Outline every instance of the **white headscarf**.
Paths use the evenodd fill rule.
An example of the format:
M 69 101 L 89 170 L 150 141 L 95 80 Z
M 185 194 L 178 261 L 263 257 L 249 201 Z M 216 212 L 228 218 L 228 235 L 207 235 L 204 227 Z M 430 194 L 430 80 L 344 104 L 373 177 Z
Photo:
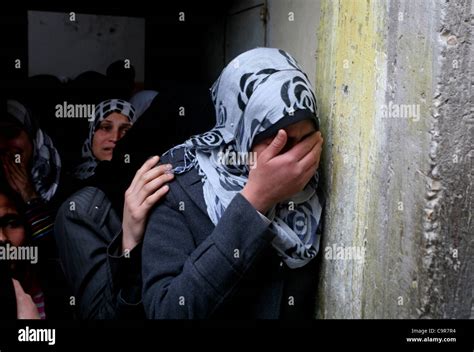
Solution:
M 119 113 L 127 117 L 129 121 L 133 124 L 136 119 L 135 109 L 129 102 L 119 99 L 110 99 L 102 102 L 95 107 L 94 118 L 90 123 L 88 136 L 83 145 L 82 154 L 83 162 L 74 169 L 74 174 L 79 180 L 84 180 L 94 175 L 98 162 L 93 153 L 92 148 L 92 143 L 94 135 L 100 124 L 107 116 L 114 112 Z
M 236 194 L 242 190 L 248 179 L 249 165 L 227 165 L 222 162 L 222 150 L 245 153 L 251 150 L 255 136 L 271 127 L 284 118 L 296 121 L 301 120 L 302 114 L 317 122 L 317 112 L 316 101 L 313 91 L 306 75 L 291 56 L 282 50 L 270 48 L 258 48 L 243 53 L 229 63 L 211 89 L 211 93 L 216 113 L 217 124 L 213 129 L 203 134 L 194 136 L 182 144 L 168 151 L 184 148 L 184 161 L 173 170 L 177 175 L 196 167 L 202 177 L 203 191 L 209 217 L 215 225 Z M 271 221 L 270 230 L 276 234 L 272 244 L 285 263 L 291 268 L 302 267 L 315 257 L 319 249 L 319 235 L 316 231 L 321 217 L 321 206 L 316 192 L 318 180 L 317 173 L 303 190 L 288 200 L 293 202 L 294 208 L 289 206 L 288 202 L 276 205 L 266 214 Z

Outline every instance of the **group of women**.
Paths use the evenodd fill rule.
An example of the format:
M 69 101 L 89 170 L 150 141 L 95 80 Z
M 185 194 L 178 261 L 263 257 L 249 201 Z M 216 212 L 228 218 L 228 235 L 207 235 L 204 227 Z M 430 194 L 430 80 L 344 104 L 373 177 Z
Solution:
M 318 170 L 323 141 L 319 128 L 316 99 L 308 78 L 292 56 L 280 49 L 258 48 L 241 54 L 228 64 L 212 87 L 210 101 L 214 105 L 215 125 L 209 131 L 188 137 L 184 142 L 172 141 L 173 131 L 160 130 L 155 139 L 150 137 L 148 121 L 171 118 L 150 113 L 150 105 L 170 103 L 159 98 L 162 93 L 143 91 L 129 100 L 109 99 L 97 104 L 81 152 L 81 160 L 69 170 L 63 170 L 54 142 L 37 124 L 25 105 L 15 100 L 7 100 L 7 111 L 0 128 L 0 154 L 2 166 L 2 184 L 0 191 L 1 245 L 40 247 L 40 263 L 37 267 L 17 261 L 4 266 L 3 280 L 11 287 L 0 301 L 16 300 L 16 318 L 52 318 L 69 316 L 81 319 L 115 319 L 138 318 L 165 319 L 214 318 L 312 318 L 317 278 L 317 264 L 324 197 L 320 187 Z M 218 154 L 224 150 L 257 155 L 255 164 L 224 163 Z M 63 182 L 74 183 L 73 192 L 60 192 Z M 139 144 L 155 145 L 154 153 L 145 153 Z

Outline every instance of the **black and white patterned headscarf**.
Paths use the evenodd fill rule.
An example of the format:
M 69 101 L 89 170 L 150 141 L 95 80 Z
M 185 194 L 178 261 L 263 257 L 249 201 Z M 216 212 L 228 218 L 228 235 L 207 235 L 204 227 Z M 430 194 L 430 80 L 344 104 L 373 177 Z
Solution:
M 33 145 L 33 152 L 31 168 L 30 172 L 32 181 L 36 191 L 44 201 L 49 201 L 55 194 L 59 184 L 61 165 L 61 161 L 58 153 L 50 137 L 39 128 L 24 105 L 15 100 L 7 100 L 7 113 L 16 119 L 21 125 L 29 137 Z
M 248 179 L 249 165 L 227 165 L 221 161 L 223 150 L 244 153 L 251 150 L 255 136 L 267 130 L 284 118 L 301 116 L 304 111 L 317 122 L 317 113 L 316 100 L 308 78 L 291 56 L 282 50 L 271 48 L 258 48 L 243 53 L 231 61 L 211 88 L 211 93 L 216 112 L 217 124 L 213 129 L 203 134 L 194 136 L 182 144 L 168 151 L 172 153 L 177 149 L 184 148 L 184 161 L 173 170 L 177 175 L 196 167 L 202 177 L 203 191 L 209 217 L 216 224 L 235 195 L 242 190 Z M 316 192 L 318 181 L 317 173 L 304 189 L 286 202 L 274 206 L 266 215 L 271 221 L 270 230 L 276 234 L 272 244 L 287 265 L 291 268 L 302 267 L 315 257 L 319 249 L 319 236 L 316 231 L 321 217 L 321 206 Z
M 94 175 L 98 162 L 97 158 L 93 155 L 92 146 L 93 138 L 96 131 L 99 127 L 101 122 L 112 113 L 117 112 L 127 117 L 132 125 L 135 121 L 135 109 L 129 102 L 119 99 L 110 99 L 102 102 L 96 106 L 94 113 L 94 118 L 90 123 L 88 136 L 83 145 L 82 150 L 82 154 L 83 162 L 75 168 L 74 173 L 75 177 L 79 179 L 84 180 Z

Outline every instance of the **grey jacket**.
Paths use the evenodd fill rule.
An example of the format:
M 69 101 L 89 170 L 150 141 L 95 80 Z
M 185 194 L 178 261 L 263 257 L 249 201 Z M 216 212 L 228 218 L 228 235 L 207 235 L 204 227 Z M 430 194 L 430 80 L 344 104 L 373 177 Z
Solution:
M 195 169 L 184 174 L 176 176 L 164 201 L 153 209 L 146 229 L 142 253 L 143 299 L 147 318 L 195 319 L 200 318 L 248 319 L 261 318 L 309 318 L 313 317 L 316 283 L 315 260 L 301 269 L 289 269 L 280 259 L 271 245 L 273 234 L 267 230 L 267 224 L 249 202 L 239 194 L 234 197 L 216 227 L 209 219 L 203 195 L 201 179 Z M 161 162 L 172 162 L 177 159 L 164 157 Z
M 77 314 L 80 319 L 135 319 L 144 317 L 141 295 L 141 244 L 137 245 L 127 256 L 123 255 L 121 247 L 122 237 L 122 223 L 120 218 L 112 207 L 110 201 L 100 189 L 93 187 L 85 187 L 74 194 L 62 204 L 58 212 L 55 223 L 55 236 L 63 270 L 76 301 Z

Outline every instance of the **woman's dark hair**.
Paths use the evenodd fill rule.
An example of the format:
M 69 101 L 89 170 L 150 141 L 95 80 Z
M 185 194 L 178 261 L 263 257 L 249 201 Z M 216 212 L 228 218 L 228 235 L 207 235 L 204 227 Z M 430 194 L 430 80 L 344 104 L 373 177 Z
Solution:
M 20 122 L 14 117 L 11 115 L 7 113 L 0 121 L 0 138 L 7 139 L 5 140 L 10 140 L 17 137 L 21 132 L 24 129 Z
M 285 116 L 276 123 L 266 130 L 256 135 L 253 141 L 253 145 L 257 144 L 265 139 L 269 137 L 276 136 L 278 130 L 282 129 L 288 126 L 297 122 L 305 120 L 309 120 L 313 122 L 316 131 L 319 131 L 319 126 L 318 119 L 315 117 L 313 112 L 309 110 L 296 110 L 293 114 Z

